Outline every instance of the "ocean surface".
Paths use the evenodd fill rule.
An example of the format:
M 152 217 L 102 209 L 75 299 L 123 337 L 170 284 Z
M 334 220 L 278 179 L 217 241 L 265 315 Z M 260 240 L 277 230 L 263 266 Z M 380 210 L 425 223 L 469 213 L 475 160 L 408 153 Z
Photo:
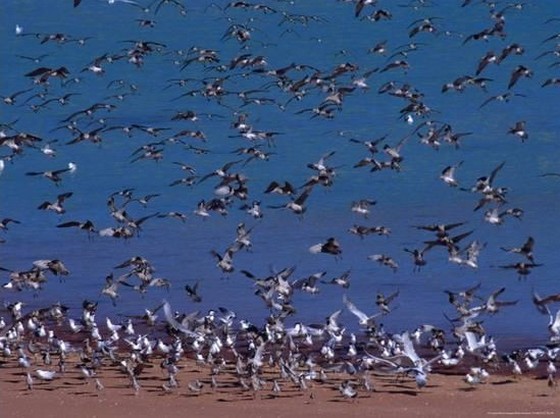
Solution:
M 504 287 L 497 300 L 518 302 L 478 318 L 500 347 L 546 343 L 550 316 L 541 314 L 532 303 L 533 291 L 542 296 L 560 293 L 560 175 L 560 85 L 544 82 L 559 76 L 560 4 L 556 1 L 526 0 L 521 8 L 499 1 L 495 10 L 479 0 L 462 7 L 462 1 L 383 1 L 367 6 L 356 17 L 354 1 L 302 1 L 224 2 L 169 2 L 84 0 L 75 8 L 71 1 L 5 0 L 0 7 L 0 93 L 3 99 L 19 91 L 12 104 L 0 103 L 4 168 L 0 176 L 0 217 L 18 220 L 0 232 L 0 267 L 12 271 L 28 271 L 36 260 L 60 259 L 71 273 L 61 278 L 47 271 L 41 291 L 0 289 L 1 306 L 23 300 L 26 312 L 58 302 L 70 307 L 69 316 L 79 317 L 83 300 L 98 301 L 98 318 L 139 316 L 166 298 L 177 312 L 205 312 L 223 307 L 260 326 L 271 313 L 244 270 L 261 279 L 285 268 L 295 268 L 289 282 L 323 271 L 323 282 L 350 271 L 348 288 L 318 281 L 315 295 L 296 288 L 290 302 L 296 310 L 285 322 L 321 323 L 332 313 L 343 308 L 340 321 L 351 332 L 360 332 L 357 318 L 344 308 L 343 294 L 368 315 L 379 311 L 375 295 L 399 292 L 386 315 L 378 318 L 388 332 L 399 332 L 429 323 L 450 332 L 449 319 L 458 315 L 444 290 L 459 291 L 480 284 L 473 307 Z M 473 231 L 457 244 L 462 250 L 475 240 L 482 244 L 477 269 L 450 262 L 445 247 L 437 245 L 425 252 L 426 264 L 417 270 L 407 249 L 422 249 L 436 234 L 414 226 L 465 223 L 449 231 L 451 236 Z M 132 199 L 155 194 L 145 205 L 133 200 L 124 206 L 131 220 L 151 215 L 129 239 L 89 234 L 75 227 L 57 228 L 65 222 L 91 220 L 97 231 L 118 226 L 106 203 L 112 194 L 132 188 Z M 136 255 L 148 259 L 156 276 L 169 280 L 169 288 L 149 287 L 144 294 L 121 284 L 116 302 L 101 293 L 107 275 L 120 276 L 132 270 L 118 266 Z M 200 201 L 216 199 L 217 176 L 199 180 L 232 161 L 228 171 L 246 177 L 247 198 L 230 197 L 226 215 L 212 210 L 207 218 L 194 213 Z M 302 216 L 282 207 L 291 197 L 264 192 L 271 181 L 290 182 L 301 193 L 323 155 L 325 165 L 335 170 L 329 184 L 313 185 Z M 499 54 L 511 44 L 519 44 L 524 51 L 487 65 L 478 76 L 488 78 L 485 88 L 469 84 L 442 92 L 442 86 L 464 76 L 474 77 L 481 58 L 489 51 Z M 474 211 L 482 194 L 471 191 L 478 178 L 489 175 L 503 162 L 491 185 L 508 189 L 502 204 L 491 202 Z M 251 246 L 233 252 L 233 272 L 222 272 L 213 251 L 221 255 L 234 243 L 239 223 L 250 229 Z M 532 236 L 535 267 L 523 278 L 509 266 L 527 259 L 505 250 L 520 246 Z M 354 166 L 365 157 L 390 161 L 383 148 L 401 143 L 399 169 Z M 392 80 L 398 87 L 407 84 L 429 111 L 404 110 L 412 101 L 378 90 Z M 463 135 L 457 146 L 439 138 L 439 146 L 420 141 L 430 128 L 440 132 L 446 126 Z M 233 125 L 242 113 L 253 130 L 273 133 L 269 139 L 247 139 Z M 506 215 L 498 226 L 485 221 L 484 213 L 491 208 L 523 210 L 522 217 Z M 5 139 L 23 132 L 41 138 L 13 153 Z M 37 207 L 65 192 L 74 193 L 65 202 L 63 215 Z M 39 68 L 67 68 L 66 78 L 49 77 L 44 84 L 29 73 Z M 391 234 L 358 236 L 347 231 L 354 225 L 386 226 Z M 309 248 L 332 237 L 340 244 L 341 254 L 312 253 Z M 459 187 L 449 187 L 439 177 L 444 167 L 460 163 L 455 174 Z M 72 161 L 78 169 L 62 173 L 59 184 L 34 173 L 65 168 Z M 80 134 L 65 127 L 71 123 L 83 133 L 96 130 L 101 139 L 72 142 Z M 399 264 L 395 270 L 367 258 L 375 254 L 387 254 Z M 350 209 L 360 199 L 375 201 L 367 217 Z M 532 71 L 508 88 L 513 70 L 522 65 Z M 255 219 L 242 206 L 258 200 L 264 216 Z M 129 61 L 135 42 L 144 42 L 140 65 Z M 237 150 L 252 147 L 268 154 L 266 159 L 251 158 Z M 525 121 L 526 140 L 507 132 L 520 121 Z M 137 127 L 128 136 L 119 126 L 164 128 L 155 136 Z M 374 155 L 361 142 L 385 136 Z M 162 155 L 162 159 L 139 158 L 149 144 Z M 324 100 L 342 86 L 343 98 L 340 106 Z M 197 283 L 201 302 L 195 303 L 184 289 Z M 504 22 L 502 32 L 477 39 L 497 22 Z M 317 74 L 322 83 L 308 82 L 300 89 L 288 86 Z M 172 120 L 180 112 L 195 111 L 198 120 Z M 316 116 L 311 109 L 326 105 L 333 117 Z M 282 78 L 266 72 L 296 64 Z M 191 185 L 169 185 L 190 175 L 198 176 Z M 156 216 L 174 211 L 186 215 L 186 220 Z M 184 130 L 203 132 L 204 139 L 180 135 Z M 207 94 L 218 78 L 221 86 L 217 97 Z M 375 53 L 372 48 L 385 40 L 387 53 Z M 111 104 L 90 114 L 82 112 L 96 104 Z M 512 100 L 503 102 L 487 98 L 509 93 Z M 202 63 L 200 49 L 216 51 Z M 100 57 L 101 74 L 88 69 Z M 396 60 L 406 61 L 408 68 L 387 66 Z M 366 73 L 367 87 L 352 83 Z M 194 175 L 182 170 L 177 162 L 192 166 Z M 116 193 L 115 204 L 120 208 L 126 199 Z M 8 284 L 11 272 L 3 271 L 0 277 Z M 54 156 L 43 152 L 46 145 L 57 152 Z M 56 99 L 70 93 L 64 106 Z M 126 280 L 132 285 L 140 283 L 134 275 Z M 63 41 L 48 36 L 62 33 Z M 550 304 L 553 316 L 560 306 Z

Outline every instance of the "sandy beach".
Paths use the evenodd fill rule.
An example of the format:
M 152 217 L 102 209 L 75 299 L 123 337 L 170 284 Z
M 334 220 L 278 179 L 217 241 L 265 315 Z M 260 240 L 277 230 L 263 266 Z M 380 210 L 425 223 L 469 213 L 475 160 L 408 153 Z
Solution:
M 279 379 L 278 371 L 268 367 L 260 377 L 264 383 L 262 390 L 242 389 L 232 371 L 225 370 L 216 376 L 217 387 L 212 387 L 210 369 L 191 360 L 182 360 L 177 375 L 178 387 L 165 391 L 163 387 L 167 380 L 165 374 L 156 362 L 146 366 L 138 380 L 140 387 L 137 392 L 131 387 L 129 380 L 117 367 L 110 366 L 98 371 L 97 377 L 104 389 L 97 389 L 94 378 L 84 378 L 77 367 L 69 363 L 64 374 L 59 374 L 51 381 L 40 381 L 35 378 L 32 390 L 27 388 L 26 375 L 13 359 L 2 364 L 0 384 L 0 409 L 4 418 L 40 416 L 44 418 L 55 417 L 157 417 L 203 417 L 239 417 L 249 414 L 255 417 L 328 417 L 373 415 L 378 416 L 460 416 L 539 415 L 552 416 L 560 414 L 559 392 L 557 387 L 550 387 L 542 377 L 525 375 L 516 378 L 506 374 L 492 374 L 484 384 L 469 386 L 460 375 L 431 374 L 426 387 L 419 389 L 411 378 L 400 379 L 375 372 L 370 373 L 373 391 L 367 391 L 360 386 L 360 377 L 331 372 L 324 381 L 308 381 L 306 390 L 301 390 L 290 382 Z M 345 398 L 339 390 L 339 385 L 346 380 L 354 384 L 359 394 L 354 398 Z M 190 383 L 199 381 L 203 386 L 198 393 L 189 388 Z M 274 379 L 280 380 L 281 392 L 272 392 Z

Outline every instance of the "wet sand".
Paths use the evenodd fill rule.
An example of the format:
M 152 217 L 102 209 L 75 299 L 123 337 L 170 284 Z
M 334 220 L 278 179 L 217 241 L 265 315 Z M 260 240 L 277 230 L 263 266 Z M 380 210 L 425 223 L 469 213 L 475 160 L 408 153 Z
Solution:
M 168 379 L 156 360 L 146 367 L 138 379 L 140 388 L 136 394 L 128 377 L 115 366 L 103 367 L 96 376 L 105 388 L 98 390 L 93 379 L 84 378 L 74 363 L 68 363 L 64 374 L 58 374 L 53 381 L 40 382 L 33 372 L 39 367 L 33 367 L 29 370 L 34 378 L 33 389 L 27 389 L 25 374 L 13 358 L 0 365 L 0 414 L 3 418 L 20 417 L 176 417 L 242 417 L 249 413 L 253 417 L 297 417 L 384 416 L 391 417 L 416 416 L 445 417 L 514 415 L 518 416 L 539 415 L 551 416 L 560 415 L 560 389 L 548 385 L 543 377 L 524 375 L 516 378 L 507 374 L 492 374 L 486 383 L 472 386 L 463 381 L 463 375 L 430 374 L 427 387 L 419 389 L 411 378 L 396 379 L 394 375 L 385 375 L 373 371 L 370 376 L 375 390 L 369 392 L 359 384 L 359 377 L 337 372 L 329 372 L 325 381 L 309 381 L 307 390 L 301 390 L 288 380 L 279 379 L 279 370 L 267 367 L 261 377 L 266 382 L 262 390 L 243 389 L 235 379 L 231 365 L 216 376 L 217 387 L 212 388 L 210 370 L 207 366 L 199 365 L 193 360 L 181 360 L 177 375 L 178 387 L 166 392 L 162 386 Z M 342 381 L 354 382 L 359 396 L 349 399 L 343 397 L 338 388 Z M 188 384 L 197 380 L 203 384 L 202 389 L 197 394 L 190 389 Z M 278 394 L 272 391 L 273 380 L 278 378 L 282 390 Z M 54 364 L 43 369 L 56 370 Z

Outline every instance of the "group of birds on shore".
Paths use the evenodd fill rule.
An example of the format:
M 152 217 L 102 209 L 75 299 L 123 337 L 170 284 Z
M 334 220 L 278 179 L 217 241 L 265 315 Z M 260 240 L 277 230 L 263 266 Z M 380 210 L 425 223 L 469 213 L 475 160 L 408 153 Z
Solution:
M 297 263 L 262 275 L 237 261 L 240 254 L 255 251 L 251 234 L 266 223 L 267 211 L 297 217 L 302 224 L 321 214 L 321 208 L 310 203 L 310 197 L 336 189 L 345 168 L 330 163 L 346 151 L 362 148 L 364 155 L 353 163 L 351 175 L 403 175 L 414 155 L 404 153 L 413 141 L 436 151 L 448 146 L 460 153 L 465 139 L 478 133 L 459 130 L 440 117 L 436 99 L 413 85 L 414 55 L 445 39 L 466 50 L 478 42 L 495 48 L 470 64 L 472 72 L 443 84 L 440 95 L 462 94 L 471 87 L 480 89 L 485 99 L 473 109 L 486 113 L 497 102 L 522 101 L 528 98 L 518 87 L 530 84 L 544 90 L 559 88 L 560 79 L 551 75 L 560 63 L 560 33 L 539 39 L 542 47 L 534 59 L 509 30 L 508 22 L 535 5 L 528 2 L 459 1 L 457 8 L 487 12 L 486 29 L 469 34 L 452 31 L 441 17 L 429 16 L 438 2 L 415 0 L 383 9 L 377 0 L 340 0 L 359 25 L 389 23 L 398 17 L 411 18 L 404 35 L 408 42 L 394 49 L 389 41 L 380 41 L 364 53 L 376 63 L 369 67 L 351 61 L 343 50 L 328 69 L 311 62 L 295 63 L 288 57 L 265 57 L 278 45 L 264 42 L 267 24 L 286 29 L 274 40 L 279 43 L 300 39 L 329 18 L 297 12 L 299 2 L 272 1 L 267 4 L 239 1 L 210 5 L 198 14 L 216 16 L 227 25 L 219 40 L 224 45 L 239 45 L 238 54 L 228 59 L 220 50 L 198 46 L 174 51 L 166 41 L 144 39 L 171 14 L 189 20 L 189 6 L 180 0 L 72 1 L 75 12 L 97 5 L 127 8 L 137 24 L 135 39 L 119 40 L 114 48 L 81 64 L 55 65 L 67 52 L 83 58 L 97 39 L 62 33 L 29 32 L 16 25 L 16 37 L 25 45 L 53 47 L 41 56 L 16 55 L 26 88 L 1 95 L 4 108 L 18 108 L 16 121 L 0 121 L 0 183 L 16 165 L 24 164 L 26 181 L 43 179 L 56 194 L 36 206 L 45 217 L 57 217 L 56 229 L 77 229 L 85 252 L 99 239 L 114 238 L 128 245 L 158 231 L 150 225 L 166 218 L 180 225 L 234 218 L 236 229 L 208 252 L 220 275 L 246 280 L 267 314 L 262 324 L 240 317 L 233 308 L 220 305 L 206 313 L 175 311 L 167 299 L 127 321 L 107 318 L 102 325 L 96 319 L 99 301 L 83 299 L 79 316 L 65 303 L 41 306 L 41 292 L 52 278 L 71 280 L 71 264 L 59 258 L 40 258 L 23 268 L 0 266 L 8 279 L 0 291 L 2 296 L 30 292 L 32 301 L 5 302 L 6 318 L 0 315 L 0 367 L 20 368 L 28 390 L 35 389 L 37 380 L 50 383 L 79 370 L 81 378 L 103 391 L 103 373 L 115 369 L 138 394 L 148 370 L 157 362 L 164 373 L 160 387 L 164 393 L 174 393 L 185 387 L 193 396 L 225 386 L 223 375 L 234 376 L 234 387 L 257 394 L 269 389 L 272 397 L 282 397 L 282 387 L 294 387 L 307 394 L 314 385 L 336 381 L 341 397 L 352 399 L 365 392 L 376 392 L 376 379 L 411 379 L 419 390 L 427 385 L 431 371 L 457 371 L 470 386 L 487 383 L 494 372 L 521 375 L 525 370 L 544 376 L 551 387 L 556 386 L 556 365 L 560 359 L 560 310 L 554 311 L 560 294 L 529 295 L 535 308 L 547 318 L 548 341 L 540 346 L 501 352 L 483 325 L 484 320 L 516 305 L 520 300 L 502 299 L 508 288 L 500 285 L 486 295 L 479 284 L 459 291 L 443 289 L 453 314 L 445 317 L 450 329 L 427 324 L 391 333 L 381 324 L 405 290 L 396 287 L 389 293 L 377 292 L 371 308 L 360 307 L 349 292 L 351 268 L 334 277 L 326 270 L 299 275 Z M 388 134 L 369 140 L 340 128 L 336 144 L 306 165 L 307 177 L 295 181 L 288 167 L 285 178 L 268 178 L 266 164 L 273 164 L 294 119 L 329 124 L 344 116 L 347 100 L 362 94 L 391 97 L 400 104 L 395 115 L 397 129 L 407 133 L 396 141 Z M 171 165 L 182 174 L 154 193 L 141 194 L 139 184 L 119 189 L 111 183 L 103 211 L 114 224 L 99 226 L 97 209 L 90 211 L 95 220 L 67 218 L 71 201 L 86 199 L 84 190 L 64 191 L 68 176 L 80 177 L 80 160 L 57 164 L 57 154 L 95 144 L 101 153 L 106 143 L 135 141 L 125 159 L 130 171 L 150 165 Z M 474 238 L 468 220 L 410 225 L 427 236 L 415 249 L 410 242 L 401 247 L 411 258 L 412 272 L 420 274 L 427 268 L 427 255 L 442 250 L 449 263 L 475 272 L 487 242 Z M 454 192 L 472 196 L 473 213 L 488 225 L 505 228 L 510 219 L 522 221 L 526 210 L 510 205 L 509 188 L 497 181 L 508 159 L 466 185 L 456 177 L 465 160 L 445 166 L 438 178 Z M 137 292 L 145 302 L 159 289 L 184 292 L 186 303 L 201 304 L 200 281 L 190 280 L 177 286 L 176 280 L 156 275 L 155 263 L 138 254 L 117 264 L 95 288 L 116 307 L 123 289 Z M 169 79 L 149 80 L 175 96 L 166 105 L 166 124 L 127 120 L 127 103 L 142 103 L 144 84 L 122 74 L 143 71 L 157 63 Z M 329 302 L 334 311 L 320 324 L 298 318 L 295 294 L 318 295 L 321 286 L 339 286 L 341 299 Z M 499 245 L 499 250 L 512 256 L 512 262 L 498 265 L 500 269 L 515 271 L 520 279 L 547 266 L 534 254 L 536 238 L 528 235 L 516 246 Z M 347 206 L 359 222 L 346 229 L 363 243 L 368 235 L 391 237 L 393 226 L 365 224 L 381 197 L 356 199 Z M 198 196 L 192 209 L 153 209 L 168 192 L 182 188 Z M 344 241 L 333 235 L 307 247 L 309 254 L 342 259 Z M 1 250 L 10 252 L 10 237 L 27 223 L 14 212 L 0 220 Z M 211 380 L 183 383 L 182 372 L 187 358 L 211 369 Z M 366 257 L 387 273 L 401 270 L 400 258 L 380 250 Z M 527 120 L 516 120 L 502 131 L 530 147 L 532 138 Z M 219 141 L 200 126 L 228 124 L 227 144 L 218 153 L 212 144 Z M 256 128 L 266 123 L 266 112 L 286 115 L 286 132 Z M 23 127 L 27 118 L 45 118 L 52 130 L 38 134 Z M 88 83 L 106 86 L 101 98 L 85 99 Z M 42 170 L 25 164 L 32 155 L 56 167 Z M 548 17 L 542 26 L 557 30 L 560 17 Z M 374 88 L 370 77 L 396 76 Z M 256 177 L 266 185 L 259 193 L 252 187 Z M 493 67 L 500 68 L 496 80 L 485 77 Z M 355 321 L 349 325 L 341 321 L 345 312 Z M 497 85 L 504 92 L 493 96 L 488 92 Z M 523 60 L 506 71 L 502 69 L 515 59 Z M 558 177 L 559 173 L 547 172 L 541 176 Z M 280 59 L 287 64 L 271 68 Z M 348 148 L 338 146 L 347 137 Z M 220 161 L 205 165 L 190 162 Z M 182 156 L 169 163 L 169 155 Z

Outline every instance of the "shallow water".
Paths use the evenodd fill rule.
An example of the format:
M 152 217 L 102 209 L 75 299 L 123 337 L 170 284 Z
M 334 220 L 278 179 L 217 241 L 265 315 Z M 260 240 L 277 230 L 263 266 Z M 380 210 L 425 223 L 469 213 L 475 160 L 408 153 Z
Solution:
M 348 2 L 268 2 L 269 6 L 288 13 L 319 17 L 306 23 L 280 23 L 282 14 L 187 4 L 185 17 L 169 4 L 147 14 L 132 5 L 85 0 L 75 9 L 70 2 L 40 2 L 28 0 L 3 2 L 0 54 L 1 94 L 6 96 L 32 87 L 11 106 L 1 104 L 1 123 L 15 122 L 15 129 L 41 136 L 43 144 L 53 139 L 57 155 L 53 159 L 30 147 L 7 164 L 0 178 L 0 216 L 22 221 L 2 233 L 0 266 L 13 270 L 28 270 L 35 259 L 62 259 L 71 273 L 63 282 L 52 276 L 39 293 L 0 291 L 5 303 L 23 299 L 31 309 L 59 301 L 76 309 L 84 299 L 99 300 L 100 315 L 135 315 L 167 298 L 180 311 L 206 310 L 224 306 L 259 325 L 270 312 L 254 293 L 256 287 L 239 271 L 247 270 L 259 277 L 295 265 L 294 280 L 324 270 L 326 280 L 351 270 L 351 287 L 347 290 L 321 283 L 319 295 L 295 292 L 292 303 L 298 311 L 286 321 L 316 323 L 342 307 L 343 293 L 369 314 L 376 311 L 375 293 L 401 291 L 390 314 L 381 319 L 387 329 L 396 332 L 428 322 L 449 329 L 445 315 L 455 316 L 443 289 L 460 290 L 481 282 L 481 298 L 502 287 L 507 289 L 499 298 L 519 302 L 483 319 L 486 331 L 504 341 L 546 342 L 548 317 L 540 314 L 531 303 L 533 289 L 544 295 L 558 292 L 559 254 L 557 250 L 560 178 L 541 174 L 560 171 L 560 120 L 558 116 L 558 86 L 540 87 L 548 79 L 559 74 L 552 54 L 535 59 L 558 42 L 544 40 L 560 30 L 560 21 L 547 19 L 560 16 L 557 2 L 527 1 L 522 10 L 505 10 L 507 37 L 463 43 L 466 37 L 494 24 L 484 4 L 461 7 L 459 1 L 437 3 L 417 10 L 390 3 L 378 5 L 391 11 L 392 20 L 374 22 L 354 17 L 354 5 Z M 359 67 L 358 74 L 387 65 L 388 57 L 368 53 L 369 48 L 385 39 L 390 52 L 414 40 L 421 45 L 404 57 L 411 69 L 374 72 L 368 80 L 370 90 L 357 89 L 345 97 L 341 110 L 330 120 L 297 111 L 318 106 L 327 94 L 312 88 L 300 102 L 275 87 L 265 87 L 271 78 L 239 68 L 221 71 L 194 62 L 182 70 L 173 61 L 182 60 L 190 47 L 217 49 L 222 65 L 243 53 L 266 56 L 268 70 L 295 63 L 311 65 L 326 74 L 347 61 Z M 192 164 L 200 177 L 240 157 L 231 152 L 252 145 L 232 128 L 236 112 L 246 112 L 254 129 L 280 132 L 271 144 L 262 141 L 263 150 L 271 153 L 269 160 L 232 166 L 248 177 L 249 199 L 261 201 L 265 217 L 254 221 L 236 200 L 225 217 L 214 212 L 208 220 L 192 214 L 201 199 L 212 199 L 216 178 L 188 187 L 168 185 L 184 175 L 174 161 Z M 366 148 L 348 139 L 370 140 L 387 134 L 386 143 L 393 145 L 429 118 L 452 125 L 454 132 L 471 132 L 457 148 L 444 143 L 437 151 L 421 143 L 415 132 L 404 144 L 402 170 L 373 172 L 352 166 L 368 154 Z M 96 236 L 90 240 L 82 230 L 55 228 L 61 222 L 90 219 L 100 229 L 115 225 L 105 205 L 109 194 L 124 188 L 135 188 L 134 195 L 160 194 L 145 207 L 132 203 L 126 208 L 133 217 L 179 210 L 189 217 L 184 224 L 172 219 L 149 219 L 138 237 L 128 240 Z M 433 235 L 411 225 L 467 222 L 452 232 L 474 231 L 460 246 L 476 239 L 484 243 L 477 270 L 451 264 L 440 247 L 426 253 L 427 264 L 417 273 L 405 248 L 421 248 Z M 480 196 L 444 185 L 437 177 L 445 166 L 460 162 L 456 179 L 467 189 L 505 160 L 493 184 L 508 188 L 506 208 L 523 208 L 523 219 L 507 218 L 499 227 L 483 221 L 483 210 L 472 211 Z M 102 142 L 65 145 L 74 137 L 66 129 L 55 130 L 66 117 L 99 101 L 116 104 L 114 111 L 96 114 L 110 126 L 136 124 L 170 128 L 155 138 L 140 132 L 128 137 L 116 130 L 101 132 Z M 314 186 L 304 217 L 267 206 L 287 203 L 287 198 L 262 193 L 272 180 L 287 180 L 299 187 L 314 173 L 306 165 L 335 150 L 327 162 L 337 170 L 331 187 Z M 152 288 L 143 296 L 124 286 L 115 307 L 100 291 L 107 275 L 127 272 L 114 267 L 137 254 L 149 259 L 159 276 L 171 281 L 171 290 Z M 77 93 L 65 107 L 54 103 L 35 112 L 29 107 L 40 99 L 25 100 L 42 90 L 23 75 L 40 66 L 66 68 L 81 82 L 63 87 L 53 79 L 47 91 L 54 97 L 70 92 Z M 468 86 L 464 92 L 440 92 L 443 84 L 475 71 L 479 59 L 489 50 L 499 51 L 515 41 L 525 48 L 524 55 L 512 55 L 499 65 L 489 65 L 481 75 L 490 78 L 487 92 Z M 147 40 L 165 44 L 161 52 L 149 54 L 140 68 L 121 60 L 106 65 L 103 76 L 80 71 L 96 57 L 130 48 L 130 40 Z M 229 76 L 223 87 L 235 92 L 247 89 L 263 90 L 251 96 L 271 98 L 287 106 L 243 104 L 235 95 L 227 95 L 221 104 L 201 96 L 178 96 L 202 85 L 200 79 Z M 209 149 L 209 154 L 196 154 L 179 144 L 166 144 L 162 161 L 132 161 L 134 151 L 145 144 L 167 138 L 185 128 L 204 131 L 207 141 L 186 139 L 187 143 Z M 427 119 L 415 115 L 413 125 L 406 124 L 398 111 L 408 102 L 376 91 L 389 80 L 410 84 L 424 94 L 422 101 L 434 111 Z M 223 252 L 234 239 L 240 221 L 252 228 L 252 249 L 234 254 L 235 272 L 223 275 L 210 251 Z M 520 246 L 530 236 L 534 237 L 537 268 L 524 280 L 519 280 L 515 271 L 498 268 L 523 259 L 500 248 Z M 510 74 L 519 63 L 533 69 L 533 78 L 521 78 L 510 92 L 521 95 L 506 103 L 493 102 L 479 108 L 488 97 L 506 92 Z M 70 160 L 79 166 L 74 174 L 65 173 L 59 188 L 44 178 L 25 176 L 25 172 L 64 168 Z M 73 192 L 63 216 L 36 210 L 41 203 L 69 190 Z M 391 235 L 359 238 L 346 232 L 353 224 L 384 225 L 392 229 Z M 342 256 L 309 253 L 308 247 L 335 236 L 342 245 Z M 251 27 L 251 40 L 244 46 L 234 39 L 221 39 L 233 22 Z M 106 97 L 121 91 L 107 85 L 118 78 L 138 85 L 138 92 L 120 101 Z M 76 38 L 91 37 L 84 44 L 45 42 L 30 33 L 64 33 Z M 438 34 L 421 33 L 409 39 L 410 24 L 418 19 L 433 17 Z M 376 201 L 368 220 L 350 211 L 351 201 L 370 198 Z M 366 258 L 375 253 L 389 254 L 400 264 L 396 273 Z M 525 120 L 530 137 L 524 143 L 507 132 L 518 120 Z M 201 304 L 193 304 L 186 296 L 183 286 L 200 281 Z M 177 111 L 193 110 L 201 116 L 197 122 L 170 121 Z M 350 331 L 359 328 L 355 318 L 345 310 L 341 319 Z M 138 18 L 155 19 L 155 28 L 139 28 Z M 193 78 L 184 89 L 167 81 L 178 78 Z M 95 118 L 79 119 L 81 129 L 96 127 Z M 39 64 L 17 57 L 47 55 Z M 23 26 L 25 36 L 15 36 L 15 24 Z M 339 78 L 339 86 L 351 83 L 349 74 Z M 294 80 L 312 72 L 293 73 Z M 2 147 L 1 155 L 9 155 L 9 148 Z

